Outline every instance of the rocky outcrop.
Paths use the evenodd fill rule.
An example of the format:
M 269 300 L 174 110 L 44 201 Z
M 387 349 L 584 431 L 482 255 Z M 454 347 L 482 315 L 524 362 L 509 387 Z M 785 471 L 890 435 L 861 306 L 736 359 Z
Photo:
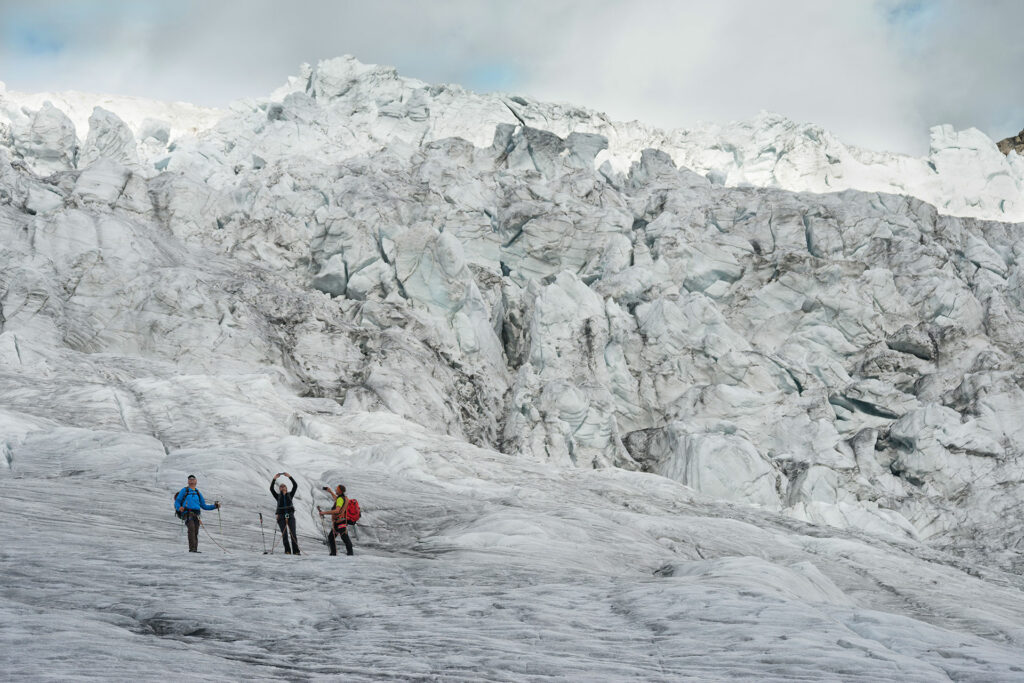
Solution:
M 997 145 L 1000 151 L 1004 154 L 1008 154 L 1012 151 L 1016 151 L 1020 155 L 1024 155 L 1024 130 L 1023 130 L 1015 136 L 1004 139 L 998 142 Z

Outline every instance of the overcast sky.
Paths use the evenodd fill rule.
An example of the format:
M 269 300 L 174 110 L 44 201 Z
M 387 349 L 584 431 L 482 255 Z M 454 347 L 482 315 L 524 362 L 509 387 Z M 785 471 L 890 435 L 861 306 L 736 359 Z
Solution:
M 226 0 L 0 0 L 0 78 L 9 89 L 33 92 L 72 89 L 224 105 L 235 98 L 268 95 L 303 63 L 351 53 L 363 62 L 395 65 L 401 74 L 433 82 L 453 82 L 478 91 L 503 91 L 590 106 L 619 119 L 639 119 L 667 127 L 684 127 L 695 122 L 746 119 L 763 109 L 825 126 L 848 142 L 876 149 L 926 154 L 929 126 L 941 123 L 978 127 L 996 140 L 1024 129 L 1024 0 L 649 0 L 534 1 L 436 0 L 409 1 L 285 0 L 238 2 Z

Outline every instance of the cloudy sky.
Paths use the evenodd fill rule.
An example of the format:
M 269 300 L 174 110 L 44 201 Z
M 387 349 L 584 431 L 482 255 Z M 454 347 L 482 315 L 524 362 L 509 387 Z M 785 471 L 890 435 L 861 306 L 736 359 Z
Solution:
M 639 119 L 667 127 L 684 127 L 699 120 L 722 121 L 749 118 L 762 109 L 821 124 L 853 144 L 920 154 L 927 152 L 928 126 L 940 123 L 979 128 L 997 140 L 1024 129 L 1024 0 L 675 0 L 519 0 L 510 3 L 481 0 L 362 1 L 334 0 L 66 0 L 0 0 L 0 78 L 9 89 L 34 92 L 73 89 L 221 105 L 239 97 L 267 95 L 303 63 L 350 53 L 365 62 L 394 65 L 405 75 L 433 82 L 453 82 L 480 91 L 498 90 L 591 106 L 620 119 Z

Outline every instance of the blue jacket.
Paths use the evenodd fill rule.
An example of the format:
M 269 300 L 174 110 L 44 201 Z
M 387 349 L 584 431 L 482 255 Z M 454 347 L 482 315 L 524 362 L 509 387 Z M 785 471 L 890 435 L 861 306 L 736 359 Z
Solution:
M 207 504 L 198 489 L 190 489 L 186 486 L 178 492 L 174 500 L 174 508 L 176 512 L 183 505 L 186 510 L 197 511 L 201 509 L 208 510 L 216 509 L 216 505 Z

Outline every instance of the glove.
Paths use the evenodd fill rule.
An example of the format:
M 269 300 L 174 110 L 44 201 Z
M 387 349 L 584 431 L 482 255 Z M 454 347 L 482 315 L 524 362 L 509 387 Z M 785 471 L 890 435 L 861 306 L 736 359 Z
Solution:
M 220 508 L 220 504 L 219 501 L 215 501 L 215 503 L 214 504 L 216 509 L 218 509 Z

